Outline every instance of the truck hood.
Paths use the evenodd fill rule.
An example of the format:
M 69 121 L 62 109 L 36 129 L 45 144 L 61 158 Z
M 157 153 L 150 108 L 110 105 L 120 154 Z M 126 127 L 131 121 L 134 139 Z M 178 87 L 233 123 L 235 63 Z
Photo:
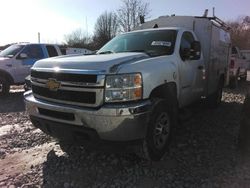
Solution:
M 83 70 L 91 72 L 93 71 L 97 72 L 106 73 L 116 73 L 119 69 L 119 68 L 125 64 L 128 64 L 145 59 L 149 58 L 151 57 L 144 53 L 126 52 L 128 53 L 103 54 L 99 55 L 88 55 L 82 56 L 84 55 L 75 56 L 77 55 L 71 56 L 62 56 L 51 58 L 40 60 L 35 63 L 32 69 L 51 69 L 55 68 L 58 70 L 62 69 L 79 70 Z

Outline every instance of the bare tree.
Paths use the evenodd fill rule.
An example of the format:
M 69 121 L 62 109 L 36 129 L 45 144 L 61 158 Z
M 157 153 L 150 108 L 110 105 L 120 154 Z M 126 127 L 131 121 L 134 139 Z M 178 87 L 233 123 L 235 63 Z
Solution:
M 117 12 L 118 13 L 119 23 L 121 27 L 121 31 L 125 32 L 130 31 L 137 27 L 140 23 L 140 16 L 148 17 L 146 16 L 148 16 L 150 12 L 149 7 L 149 3 L 145 3 L 141 1 L 143 0 L 122 0 L 123 4 Z
M 66 44 L 67 45 L 71 47 L 82 48 L 87 48 L 89 43 L 90 43 L 90 38 L 80 29 L 78 29 L 69 34 L 64 36 Z
M 106 43 L 114 37 L 116 36 L 118 29 L 118 21 L 116 13 L 112 12 L 108 12 L 106 11 L 99 16 L 95 25 L 95 30 L 93 40 L 95 44 L 97 49 L 104 45 Z
M 250 17 L 248 16 L 244 16 L 246 17 L 240 17 L 236 20 L 234 21 L 230 21 L 227 23 L 231 28 L 230 32 L 232 41 L 232 44 L 239 47 L 241 49 L 250 49 Z

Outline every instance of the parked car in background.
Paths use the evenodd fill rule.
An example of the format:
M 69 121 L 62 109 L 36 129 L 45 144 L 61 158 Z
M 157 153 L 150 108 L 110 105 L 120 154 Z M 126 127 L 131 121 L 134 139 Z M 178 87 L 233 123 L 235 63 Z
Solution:
M 243 55 L 242 54 L 238 47 L 234 46 L 233 45 L 232 50 L 230 65 L 229 67 L 230 67 L 229 71 L 230 87 L 233 88 L 237 87 L 239 78 L 241 80 L 246 80 L 247 76 L 248 63 L 245 56 Z
M 34 63 L 38 60 L 50 57 L 61 55 L 61 51 L 57 45 L 47 44 L 22 43 L 18 44 L 15 44 L 10 46 L 4 50 L 0 52 L 0 95 L 5 95 L 9 92 L 10 86 L 11 85 L 20 85 L 24 84 L 25 80 L 25 79 L 30 73 L 30 69 Z

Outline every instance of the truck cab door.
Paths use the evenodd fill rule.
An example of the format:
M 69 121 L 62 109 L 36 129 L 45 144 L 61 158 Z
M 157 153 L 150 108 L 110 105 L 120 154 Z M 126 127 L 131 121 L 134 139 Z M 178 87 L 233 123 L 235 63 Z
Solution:
M 33 44 L 29 45 L 27 45 L 18 55 L 16 58 L 16 74 L 20 83 L 23 83 L 25 79 L 30 73 L 30 69 L 37 60 L 44 58 L 44 54 L 42 49 L 39 45 Z
M 180 101 L 183 105 L 187 105 L 197 100 L 199 100 L 204 93 L 205 77 L 205 68 L 204 61 L 201 55 L 200 42 L 196 41 L 194 35 L 190 32 L 185 31 L 182 35 L 179 52 L 180 58 L 180 64 L 179 62 L 180 70 L 180 74 L 179 72 L 180 78 Z

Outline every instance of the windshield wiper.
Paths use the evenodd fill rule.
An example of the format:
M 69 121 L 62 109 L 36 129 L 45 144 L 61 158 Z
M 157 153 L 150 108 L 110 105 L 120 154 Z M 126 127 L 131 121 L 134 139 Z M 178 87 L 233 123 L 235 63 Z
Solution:
M 111 54 L 116 52 L 112 51 L 108 50 L 110 51 L 105 51 L 97 53 L 98 54 Z

